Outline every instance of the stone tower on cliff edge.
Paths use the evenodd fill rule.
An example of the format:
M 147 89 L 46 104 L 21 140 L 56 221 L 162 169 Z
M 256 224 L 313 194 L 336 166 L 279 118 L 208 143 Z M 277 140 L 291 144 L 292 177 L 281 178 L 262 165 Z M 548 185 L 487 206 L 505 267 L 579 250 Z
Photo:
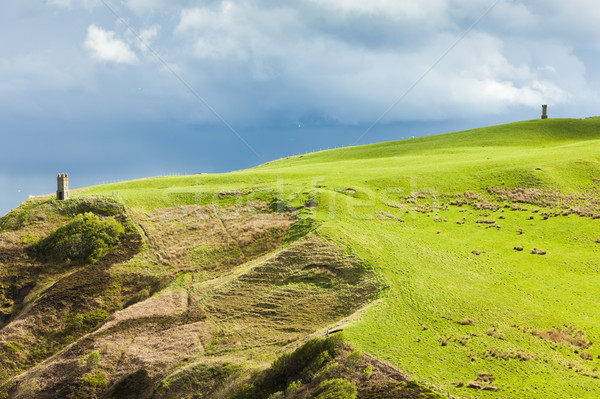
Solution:
M 545 105 L 542 105 L 542 114 L 541 119 L 546 119 L 548 118 L 547 111 L 547 105 L 543 104 Z
M 68 174 L 58 174 L 57 181 L 57 186 L 56 199 L 59 200 L 65 200 L 70 198 L 69 189 L 69 181 Z

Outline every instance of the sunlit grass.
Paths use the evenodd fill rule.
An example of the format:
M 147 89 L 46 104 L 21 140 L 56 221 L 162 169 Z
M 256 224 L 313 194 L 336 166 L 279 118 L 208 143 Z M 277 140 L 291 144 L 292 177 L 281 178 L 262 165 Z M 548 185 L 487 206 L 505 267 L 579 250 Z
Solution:
M 505 397 L 599 397 L 600 386 L 592 376 L 598 375 L 600 348 L 594 343 L 600 339 L 600 273 L 598 220 L 573 214 L 545 219 L 540 214 L 563 211 L 559 203 L 548 206 L 521 204 L 527 211 L 514 211 L 488 192 L 488 187 L 531 188 L 563 194 L 587 194 L 577 205 L 592 207 L 600 186 L 600 118 L 581 120 L 530 121 L 424 138 L 327 151 L 275 161 L 256 168 L 225 174 L 178 176 L 147 179 L 95 187 L 81 191 L 73 196 L 111 195 L 121 199 L 127 205 L 140 211 L 186 204 L 218 203 L 229 206 L 260 199 L 280 197 L 294 203 L 297 192 L 316 197 L 318 206 L 310 212 L 321 224 L 317 233 L 346 245 L 374 267 L 390 287 L 384 298 L 365 313 L 363 318 L 345 330 L 353 344 L 398 366 L 417 379 L 425 380 L 442 390 L 458 396 Z M 585 351 L 567 344 L 548 342 L 532 334 L 532 330 L 547 330 L 566 325 L 581 330 L 594 345 Z M 452 199 L 470 189 L 501 207 L 496 210 L 477 210 L 472 207 L 448 205 Z M 474 380 L 481 370 L 495 375 L 498 394 L 456 386 Z M 476 223 L 481 218 L 493 218 L 501 228 Z M 405 198 L 421 191 L 427 198 L 415 198 L 416 205 Z M 546 256 L 530 254 L 534 247 L 547 250 Z M 432 211 L 423 213 L 415 211 L 421 206 L 429 206 Z M 593 360 L 584 360 L 581 351 L 593 354 Z M 465 318 L 473 319 L 473 326 L 458 323 Z M 222 195 L 238 189 L 239 195 Z M 523 252 L 512 249 L 522 245 Z

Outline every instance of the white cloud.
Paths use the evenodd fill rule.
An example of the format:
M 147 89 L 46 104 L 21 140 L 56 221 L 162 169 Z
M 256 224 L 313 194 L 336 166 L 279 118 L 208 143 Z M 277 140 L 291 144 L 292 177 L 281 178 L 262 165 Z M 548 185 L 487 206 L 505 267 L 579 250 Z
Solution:
M 126 42 L 119 39 L 115 38 L 115 32 L 111 31 L 107 31 L 92 24 L 88 28 L 87 36 L 84 43 L 85 47 L 90 50 L 95 58 L 102 61 L 130 64 L 137 62 L 137 57 Z
M 273 9 L 261 9 L 245 3 L 236 3 L 225 1 L 216 9 L 200 8 L 186 9 L 181 12 L 179 24 L 175 27 L 175 33 L 192 41 L 193 54 L 198 58 L 220 60 L 231 59 L 257 61 L 261 62 L 266 57 L 270 57 L 274 54 L 283 55 L 281 50 L 286 46 L 285 39 L 299 28 L 304 29 L 297 19 L 298 15 L 294 11 L 283 8 Z
M 383 44 L 374 39 L 372 45 L 357 45 L 347 31 L 325 30 L 310 21 L 313 17 L 320 21 L 321 14 L 343 22 L 344 17 L 322 11 L 318 14 L 301 13 L 298 9 L 282 7 L 271 9 L 241 1 L 236 3 L 224 2 L 218 7 L 186 9 L 182 11 L 175 32 L 181 40 L 193 49 L 192 54 L 206 65 L 227 66 L 210 70 L 212 84 L 230 86 L 231 73 L 237 73 L 235 79 L 248 87 L 261 82 L 277 81 L 276 89 L 266 92 L 264 101 L 248 103 L 249 107 L 286 107 L 297 116 L 316 110 L 329 118 L 345 123 L 362 123 L 373 121 L 404 93 L 462 33 L 461 29 L 444 27 L 425 32 L 419 29 L 419 46 Z M 506 40 L 491 32 L 485 33 L 475 29 L 456 46 L 387 116 L 386 121 L 413 119 L 438 119 L 499 114 L 517 108 L 538 108 L 541 103 L 561 104 L 571 100 L 571 91 L 585 90 L 583 85 L 569 85 L 560 75 L 581 74 L 578 62 L 566 47 L 555 46 L 538 52 L 530 50 L 534 43 L 524 44 L 521 38 Z M 368 28 L 390 30 L 388 35 L 404 42 L 404 26 L 379 24 L 381 20 L 391 16 L 413 19 L 427 19 L 427 8 L 388 1 L 366 2 L 333 0 L 323 5 L 325 10 L 334 7 L 349 13 L 381 16 Z M 517 31 L 531 16 L 530 10 L 520 6 L 513 6 L 523 18 L 510 28 Z M 475 13 L 465 20 L 470 22 L 481 15 L 482 10 L 479 4 Z M 427 4 L 444 9 L 446 2 L 431 0 Z M 507 15 L 509 8 L 501 8 L 502 15 Z M 542 52 L 553 55 L 548 59 Z M 522 60 L 521 53 L 530 57 Z
M 139 49 L 144 52 L 147 52 L 152 45 L 152 42 L 157 38 L 160 27 L 159 25 L 155 25 L 147 29 L 142 30 L 139 34 L 139 38 L 136 38 L 136 44 Z M 140 41 L 141 38 L 141 43 Z

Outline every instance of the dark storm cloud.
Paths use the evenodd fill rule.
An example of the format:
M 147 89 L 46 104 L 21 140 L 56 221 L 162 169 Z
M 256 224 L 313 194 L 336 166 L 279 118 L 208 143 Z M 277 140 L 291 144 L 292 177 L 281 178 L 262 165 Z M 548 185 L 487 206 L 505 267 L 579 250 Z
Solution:
M 81 171 L 80 185 L 97 183 L 104 175 L 125 178 L 179 171 L 228 170 L 261 163 L 214 114 L 229 122 L 266 161 L 272 157 L 351 143 L 392 104 L 401 99 L 366 139 L 402 138 L 402 129 L 417 120 L 424 131 L 412 130 L 409 136 L 506 121 L 537 117 L 541 103 L 549 103 L 551 116 L 581 117 L 598 114 L 600 11 L 590 0 L 546 1 L 423 0 L 418 2 L 390 0 L 269 1 L 105 0 L 109 8 L 99 0 L 48 0 L 44 2 L 4 2 L 0 7 L 0 35 L 11 40 L 0 41 L 0 128 L 4 153 L 0 173 L 4 192 L 17 192 L 10 175 L 19 172 L 33 195 L 40 175 L 53 177 L 56 173 Z M 69 155 L 63 158 L 54 157 L 54 150 L 62 142 Z M 429 131 L 433 122 L 448 129 Z M 462 35 L 474 22 L 479 21 L 462 40 Z M 405 92 L 418 80 L 418 84 L 404 97 Z M 215 112 L 207 108 L 200 99 L 208 102 Z M 394 136 L 390 126 L 399 126 Z

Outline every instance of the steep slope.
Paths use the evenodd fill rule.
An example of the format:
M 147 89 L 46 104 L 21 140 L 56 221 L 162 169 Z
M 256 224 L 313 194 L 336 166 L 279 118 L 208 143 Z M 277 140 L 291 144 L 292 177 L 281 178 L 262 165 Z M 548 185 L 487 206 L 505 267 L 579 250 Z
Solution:
M 210 377 L 204 382 L 219 392 L 205 392 L 205 397 L 226 390 L 233 394 L 256 366 L 265 367 L 273 356 L 289 345 L 295 345 L 309 335 L 351 314 L 377 296 L 381 283 L 361 260 L 319 237 L 301 238 L 313 228 L 312 223 L 296 222 L 296 216 L 288 211 L 273 212 L 266 202 L 255 201 L 244 207 L 178 206 L 146 212 L 128 210 L 110 199 L 89 198 L 62 202 L 51 200 L 34 200 L 2 219 L 3 227 L 0 237 L 13 250 L 4 252 L 0 269 L 13 284 L 3 290 L 4 302 L 15 298 L 0 333 L 0 350 L 3 378 L 0 393 L 10 398 L 131 397 L 174 397 L 166 386 L 181 367 L 195 365 L 187 378 L 201 378 L 204 368 L 220 369 L 228 381 Z M 79 212 L 88 210 L 103 215 L 104 220 L 119 219 L 126 225 L 126 231 L 109 253 L 94 262 L 38 259 L 35 250 L 43 240 L 84 219 Z M 81 242 L 78 232 L 62 238 L 70 242 Z M 29 277 L 19 274 L 33 268 L 42 270 Z M 24 283 L 29 290 L 22 295 Z
M 152 291 L 157 289 L 159 283 L 151 277 L 140 279 L 130 276 L 117 276 L 110 273 L 111 266 L 127 261 L 136 255 L 140 248 L 141 240 L 124 214 L 121 206 L 110 201 L 100 200 L 77 200 L 67 203 L 31 201 L 27 206 L 2 218 L 3 231 L 0 235 L 3 250 L 0 270 L 2 285 L 1 299 L 4 316 L 0 339 L 3 344 L 0 350 L 0 360 L 3 365 L 0 378 L 4 379 L 19 372 L 56 353 L 72 341 L 94 328 L 140 290 Z M 108 219 L 116 218 L 124 224 L 127 230 L 109 254 L 91 265 L 69 260 L 62 262 L 44 261 L 31 250 L 31 243 L 48 234 L 50 229 L 65 223 L 75 215 L 89 211 Z
M 186 290 L 188 305 L 174 308 L 172 315 L 184 315 L 189 308 L 201 309 L 206 318 L 192 319 L 194 323 L 209 323 L 205 339 L 192 350 L 194 360 L 206 365 L 207 359 L 262 368 L 288 343 L 290 348 L 309 334 L 340 323 L 351 344 L 396 366 L 414 379 L 429 383 L 439 392 L 460 397 L 598 397 L 600 390 L 598 383 L 600 320 L 597 299 L 600 294 L 598 255 L 600 248 L 600 118 L 580 120 L 538 120 L 416 139 L 320 152 L 276 161 L 252 169 L 221 175 L 196 175 L 146 179 L 85 189 L 73 194 L 77 198 L 110 197 L 127 208 L 147 244 L 143 262 L 119 266 L 118 270 L 167 270 L 165 274 L 176 278 L 163 293 Z M 100 364 L 106 379 L 103 389 L 130 378 L 121 372 L 108 372 L 112 361 L 103 355 Z M 72 348 L 86 348 L 69 359 L 101 350 L 102 341 L 94 339 L 86 347 L 81 340 Z M 147 374 L 134 374 L 153 388 L 161 378 L 157 369 L 145 367 Z M 376 297 L 379 290 L 381 298 L 352 318 L 353 312 Z M 176 360 L 165 367 L 173 370 L 187 360 Z M 89 337 L 111 326 L 109 320 Z M 46 362 L 30 372 L 40 373 Z M 83 368 L 80 381 L 91 371 Z M 310 231 L 310 238 L 294 241 Z

